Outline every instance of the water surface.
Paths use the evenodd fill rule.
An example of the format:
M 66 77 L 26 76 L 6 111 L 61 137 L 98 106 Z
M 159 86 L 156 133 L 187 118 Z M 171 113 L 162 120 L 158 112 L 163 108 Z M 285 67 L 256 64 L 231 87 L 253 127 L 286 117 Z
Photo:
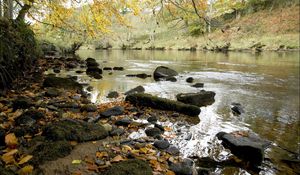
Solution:
M 293 157 L 294 155 L 284 150 L 285 149 L 299 154 L 300 139 L 299 141 L 299 52 L 283 53 L 266 52 L 261 54 L 249 53 L 227 53 L 229 54 L 206 52 L 164 51 L 121 51 L 117 50 L 107 51 L 100 51 L 82 50 L 78 52 L 80 57 L 84 59 L 88 57 L 96 58 L 101 67 L 106 67 L 123 66 L 126 71 L 114 71 L 111 76 L 108 71 L 104 71 L 103 79 L 99 80 L 92 80 L 91 84 L 94 88 L 93 95 L 93 100 L 99 103 L 109 101 L 105 97 L 109 91 L 113 91 L 124 92 L 139 85 L 143 85 L 148 93 L 154 94 L 163 97 L 174 99 L 176 94 L 187 92 L 196 92 L 200 90 L 192 87 L 184 80 L 192 76 L 196 82 L 200 82 L 205 84 L 203 89 L 216 92 L 215 101 L 213 105 L 201 108 L 200 123 L 182 129 L 185 131 L 192 134 L 192 140 L 184 140 L 184 135 L 170 141 L 179 146 L 184 156 L 197 156 L 202 157 L 209 156 L 219 160 L 227 157 L 229 153 L 225 150 L 216 150 L 216 142 L 215 134 L 221 131 L 229 132 L 240 130 L 251 131 L 268 140 L 282 148 L 272 147 L 267 150 L 266 156 L 276 160 Z M 124 75 L 142 73 L 152 74 L 156 67 L 161 65 L 167 66 L 179 72 L 178 82 L 156 82 L 151 78 L 143 79 L 128 77 Z M 229 109 L 232 102 L 237 102 L 243 105 L 245 113 L 240 116 L 234 116 Z M 217 169 L 215 173 L 224 174 L 230 174 L 233 172 L 237 174 L 248 174 L 244 170 L 227 168 L 223 169 Z M 277 170 L 266 166 L 260 174 L 280 174 Z M 272 166 L 276 166 L 277 169 L 282 169 L 282 164 L 273 162 Z M 81 75 L 82 80 L 90 80 L 87 76 Z

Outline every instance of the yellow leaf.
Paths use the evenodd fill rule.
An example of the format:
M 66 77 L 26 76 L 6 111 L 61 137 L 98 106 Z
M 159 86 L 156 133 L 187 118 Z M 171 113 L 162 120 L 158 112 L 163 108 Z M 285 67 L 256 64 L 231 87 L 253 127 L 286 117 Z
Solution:
M 73 159 L 72 164 L 80 164 L 81 162 L 81 160 L 74 160 Z
M 15 154 L 19 151 L 16 149 L 14 149 L 2 155 L 1 159 L 7 164 L 10 164 L 15 162 L 14 155 Z
M 117 162 L 125 160 L 121 155 L 118 155 L 112 159 L 111 162 Z
M 29 161 L 33 156 L 31 155 L 27 155 L 21 159 L 18 164 L 20 165 L 25 163 Z
M 102 159 L 104 157 L 108 157 L 108 153 L 106 152 L 96 152 L 96 157 Z
M 14 146 L 18 145 L 18 140 L 15 135 L 14 133 L 11 133 L 5 136 L 5 142 L 8 147 L 16 147 Z
M 18 174 L 21 175 L 27 175 L 32 173 L 33 171 L 33 166 L 29 165 L 28 165 L 24 167 L 18 171 Z
M 173 171 L 167 170 L 166 175 L 175 175 L 175 173 Z

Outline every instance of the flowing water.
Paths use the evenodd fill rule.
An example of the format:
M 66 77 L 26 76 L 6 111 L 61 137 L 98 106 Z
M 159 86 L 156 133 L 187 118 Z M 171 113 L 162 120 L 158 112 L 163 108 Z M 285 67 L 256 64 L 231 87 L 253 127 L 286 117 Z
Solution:
M 115 71 L 110 76 L 108 71 L 104 71 L 102 80 L 92 80 L 91 84 L 94 88 L 92 95 L 92 100 L 100 103 L 108 101 L 105 97 L 109 91 L 113 91 L 124 92 L 139 85 L 143 85 L 148 93 L 154 94 L 166 98 L 175 99 L 175 94 L 186 92 L 196 92 L 200 90 L 192 87 L 185 81 L 187 77 L 193 77 L 195 82 L 200 82 L 205 84 L 203 89 L 216 92 L 215 103 L 210 106 L 201 108 L 200 123 L 190 126 L 181 129 L 192 136 L 191 139 L 183 139 L 186 135 L 173 139 L 171 142 L 179 146 L 184 156 L 212 157 L 218 160 L 221 160 L 227 157 L 229 153 L 224 150 L 216 150 L 216 134 L 221 131 L 229 132 L 241 130 L 254 132 L 262 138 L 272 142 L 274 146 L 266 150 L 266 157 L 276 160 L 272 162 L 271 168 L 265 165 L 259 174 L 280 174 L 278 170 L 283 169 L 284 165 L 277 161 L 283 159 L 288 159 L 295 156 L 290 152 L 299 153 L 300 140 L 299 139 L 299 52 L 283 53 L 266 52 L 261 54 L 249 53 L 227 53 L 229 54 L 206 52 L 164 51 L 122 51 L 118 50 L 102 51 L 81 50 L 78 53 L 80 57 L 84 59 L 88 57 L 96 58 L 101 67 L 106 67 L 123 66 L 126 71 Z M 156 82 L 151 78 L 142 79 L 134 77 L 126 77 L 125 74 L 132 74 L 143 73 L 152 74 L 156 67 L 161 65 L 169 67 L 178 72 L 177 82 Z M 230 106 L 231 102 L 236 102 L 241 103 L 246 112 L 239 116 L 235 116 L 231 113 Z M 215 169 L 216 174 L 247 174 L 246 171 L 236 168 Z M 86 76 L 82 76 L 82 80 L 89 80 Z

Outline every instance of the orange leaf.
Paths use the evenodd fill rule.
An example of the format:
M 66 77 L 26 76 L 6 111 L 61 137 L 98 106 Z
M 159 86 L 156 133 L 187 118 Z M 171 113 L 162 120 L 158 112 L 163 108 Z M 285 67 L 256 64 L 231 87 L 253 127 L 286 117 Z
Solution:
M 14 146 L 18 145 L 18 140 L 15 135 L 14 133 L 11 133 L 5 136 L 5 142 L 8 147 L 16 147 Z
M 29 161 L 33 156 L 31 155 L 27 155 L 21 159 L 18 164 L 20 165 L 25 163 Z
M 175 175 L 175 173 L 173 171 L 167 170 L 166 175 Z
M 96 152 L 96 157 L 102 159 L 104 157 L 108 157 L 108 153 L 106 152 Z
M 121 155 L 118 155 L 112 159 L 111 162 L 117 162 L 125 160 Z
M 21 175 L 26 175 L 31 174 L 33 170 L 33 166 L 29 165 L 26 166 L 19 170 L 18 174 Z

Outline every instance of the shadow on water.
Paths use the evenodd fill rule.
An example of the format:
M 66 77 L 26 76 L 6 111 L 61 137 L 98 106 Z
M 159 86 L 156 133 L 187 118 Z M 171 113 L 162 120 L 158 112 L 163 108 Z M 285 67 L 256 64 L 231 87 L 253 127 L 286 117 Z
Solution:
M 102 67 L 124 66 L 125 71 L 104 71 L 103 80 L 92 80 L 91 84 L 94 88 L 92 95 L 94 101 L 100 103 L 110 100 L 104 97 L 111 91 L 124 92 L 139 85 L 143 85 L 148 93 L 175 100 L 175 94 L 186 92 L 196 92 L 200 90 L 195 88 L 185 81 L 187 77 L 193 77 L 196 82 L 204 83 L 204 89 L 216 92 L 215 101 L 213 105 L 201 108 L 200 123 L 183 129 L 187 133 L 191 134 L 191 139 L 187 140 L 182 137 L 174 138 L 171 142 L 179 146 L 182 153 L 185 157 L 208 157 L 221 162 L 225 160 L 232 155 L 221 146 L 215 136 L 219 131 L 230 132 L 240 130 L 255 132 L 261 137 L 272 142 L 273 146 L 266 151 L 266 156 L 271 162 L 270 166 L 264 165 L 260 174 L 279 174 L 284 171 L 293 172 L 283 160 L 293 159 L 291 152 L 299 153 L 299 74 L 299 52 L 284 53 L 266 52 L 258 54 L 250 53 L 231 53 L 227 54 L 206 52 L 150 51 L 121 51 L 117 50 L 101 51 L 82 50 L 78 52 L 80 58 L 94 57 Z M 141 73 L 152 74 L 155 68 L 161 65 L 167 66 L 179 72 L 176 82 L 156 82 L 151 78 L 142 79 L 130 77 L 126 77 L 126 74 L 134 74 Z M 233 168 L 216 168 L 214 172 L 222 174 L 248 174 L 238 166 Z M 241 116 L 234 116 L 231 112 L 229 105 L 234 102 L 241 103 L 245 111 Z M 91 81 L 86 75 L 78 75 L 81 81 Z

